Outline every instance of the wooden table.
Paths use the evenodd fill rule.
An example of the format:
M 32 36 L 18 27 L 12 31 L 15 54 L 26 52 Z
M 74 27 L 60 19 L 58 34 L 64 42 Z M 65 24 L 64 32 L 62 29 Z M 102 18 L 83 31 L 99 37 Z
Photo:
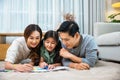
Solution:
M 23 33 L 0 33 L 0 36 L 4 37 L 7 36 L 23 36 Z

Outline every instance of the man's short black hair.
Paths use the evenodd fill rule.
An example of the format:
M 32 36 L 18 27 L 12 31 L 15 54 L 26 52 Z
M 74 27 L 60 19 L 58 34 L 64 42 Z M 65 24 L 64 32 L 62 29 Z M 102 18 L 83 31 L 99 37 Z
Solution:
M 73 37 L 74 37 L 75 33 L 78 32 L 79 34 L 79 28 L 78 24 L 74 21 L 64 21 L 60 26 L 58 30 L 56 31 L 59 32 L 68 32 L 69 35 Z

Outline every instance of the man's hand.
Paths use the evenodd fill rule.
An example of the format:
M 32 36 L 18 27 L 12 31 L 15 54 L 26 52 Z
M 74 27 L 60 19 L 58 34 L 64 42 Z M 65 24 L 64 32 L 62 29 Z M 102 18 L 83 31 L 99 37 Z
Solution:
M 72 68 L 80 70 L 87 70 L 91 67 L 86 63 L 71 63 L 69 66 Z
M 64 57 L 65 58 L 69 58 L 73 55 L 66 50 L 67 49 L 62 48 L 60 51 L 60 56 Z
M 60 51 L 60 56 L 62 56 L 64 58 L 70 59 L 72 61 L 76 63 L 81 63 L 81 58 L 77 56 L 74 55 L 65 49 L 63 47 Z

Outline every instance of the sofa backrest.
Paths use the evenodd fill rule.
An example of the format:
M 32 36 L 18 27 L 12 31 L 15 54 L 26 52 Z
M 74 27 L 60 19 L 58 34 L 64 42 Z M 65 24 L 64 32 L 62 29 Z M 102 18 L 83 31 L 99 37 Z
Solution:
M 107 33 L 116 32 L 120 31 L 120 23 L 109 23 L 105 22 L 107 23 L 103 22 L 96 22 L 94 25 L 94 36 L 95 38 L 103 34 Z

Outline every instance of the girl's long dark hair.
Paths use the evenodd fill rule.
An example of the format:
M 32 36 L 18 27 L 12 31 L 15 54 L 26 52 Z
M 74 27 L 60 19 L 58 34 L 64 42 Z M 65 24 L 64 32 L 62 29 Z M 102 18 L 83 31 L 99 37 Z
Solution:
M 59 37 L 57 31 L 50 30 L 46 32 L 43 39 L 41 43 L 43 43 L 40 45 L 44 45 L 43 42 L 45 40 L 51 37 L 57 42 L 57 44 L 54 50 L 56 55 L 54 59 L 54 63 L 61 63 L 62 59 L 62 58 L 59 54 L 60 49 L 62 48 L 61 43 L 59 39 Z

